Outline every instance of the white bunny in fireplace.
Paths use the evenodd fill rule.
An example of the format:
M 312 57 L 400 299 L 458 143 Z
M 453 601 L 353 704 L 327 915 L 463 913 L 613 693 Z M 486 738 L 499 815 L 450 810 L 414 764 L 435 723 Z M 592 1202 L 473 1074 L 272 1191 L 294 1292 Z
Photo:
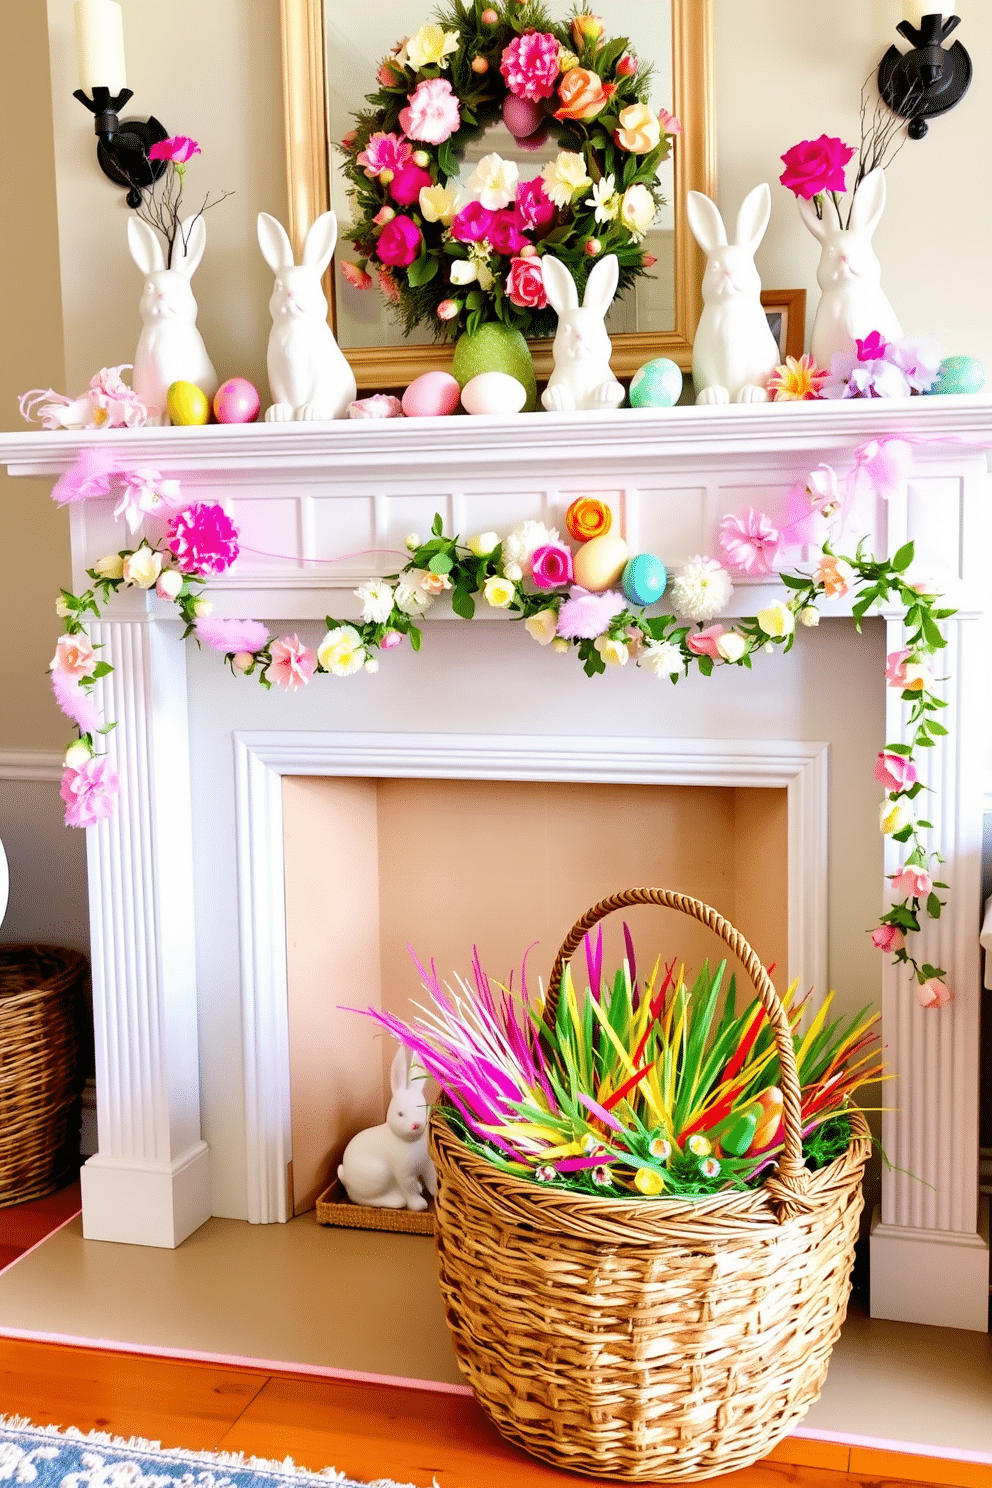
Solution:
M 346 1146 L 337 1175 L 351 1200 L 357 1204 L 422 1211 L 428 1207 L 422 1190 L 433 1196 L 437 1192 L 436 1174 L 427 1149 L 427 1105 L 425 1093 L 426 1072 L 416 1060 L 410 1065 L 406 1051 L 400 1047 L 393 1060 L 390 1075 L 392 1094 L 385 1123 L 359 1132 Z

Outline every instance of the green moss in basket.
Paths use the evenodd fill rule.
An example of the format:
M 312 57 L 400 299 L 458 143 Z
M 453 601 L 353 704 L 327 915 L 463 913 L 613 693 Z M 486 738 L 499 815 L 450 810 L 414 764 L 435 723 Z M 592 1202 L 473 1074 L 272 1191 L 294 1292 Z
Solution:
M 488 978 L 475 955 L 472 982 L 456 977 L 454 988 L 441 984 L 435 969 L 418 965 L 430 1001 L 410 1024 L 372 1008 L 368 1013 L 416 1053 L 447 1098 L 448 1120 L 468 1147 L 505 1171 L 555 1188 L 614 1197 L 695 1197 L 759 1184 L 782 1150 L 783 1134 L 778 1059 L 773 1036 L 757 999 L 738 1011 L 735 978 L 725 985 L 726 963 L 702 969 L 690 986 L 673 961 L 663 969 L 659 958 L 644 984 L 638 981 L 633 943 L 625 925 L 627 956 L 611 979 L 602 974 L 602 933 L 585 941 L 588 987 L 580 998 L 566 966 L 553 1027 L 545 1025 L 543 995 L 531 996 L 523 976 L 519 995 Z M 800 1031 L 809 998 L 797 998 L 795 983 L 782 998 L 791 1027 L 801 1092 L 803 1150 L 811 1167 L 823 1167 L 846 1149 L 851 1137 L 847 1112 L 857 1089 L 883 1078 L 875 1028 L 877 1013 L 830 1021 L 832 993 Z

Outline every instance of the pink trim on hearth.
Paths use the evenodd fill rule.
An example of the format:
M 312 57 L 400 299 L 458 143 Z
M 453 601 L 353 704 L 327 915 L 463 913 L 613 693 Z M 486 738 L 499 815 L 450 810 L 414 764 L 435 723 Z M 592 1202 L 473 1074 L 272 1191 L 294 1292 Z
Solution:
M 0 1276 L 24 1259 L 45 1243 L 56 1233 L 81 1215 L 81 1206 L 52 1229 L 48 1231 L 29 1247 L 21 1252 L 5 1265 L 0 1267 Z
M 799 1426 L 791 1433 L 793 1437 L 854 1447 L 859 1447 L 904 1455 L 955 1461 L 979 1465 L 992 1465 L 992 1453 L 952 1447 L 898 1441 L 853 1433 L 838 1432 L 825 1429 Z

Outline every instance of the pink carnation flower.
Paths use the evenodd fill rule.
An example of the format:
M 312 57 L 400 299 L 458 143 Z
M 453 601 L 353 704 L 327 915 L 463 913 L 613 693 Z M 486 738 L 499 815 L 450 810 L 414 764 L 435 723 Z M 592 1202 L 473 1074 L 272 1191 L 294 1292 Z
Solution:
M 767 575 L 775 572 L 779 557 L 780 537 L 779 531 L 765 514 L 749 509 L 744 516 L 729 514 L 721 522 L 719 540 L 728 563 L 750 575 Z
M 549 544 L 540 547 L 533 552 L 531 577 L 535 587 L 542 590 L 554 589 L 571 583 L 573 575 L 572 555 L 570 550 L 562 544 Z
M 299 637 L 295 634 L 275 641 L 271 647 L 271 662 L 266 673 L 268 679 L 286 690 L 296 690 L 310 681 L 317 665 L 317 658 L 314 652 L 300 642 Z
M 627 602 L 623 595 L 613 590 L 597 593 L 588 592 L 580 586 L 573 586 L 570 590 L 570 597 L 561 607 L 558 620 L 557 636 L 567 639 L 595 639 L 607 630 L 612 619 L 626 607 Z
M 399 113 L 399 124 L 410 139 L 437 145 L 444 143 L 460 126 L 460 110 L 458 97 L 453 94 L 450 81 L 441 78 L 423 80 L 409 97 L 408 106 Z
M 362 167 L 369 178 L 377 177 L 382 170 L 397 171 L 412 158 L 413 151 L 412 146 L 399 135 L 377 132 L 371 136 L 364 149 L 357 157 L 357 163 Z
M 511 93 L 518 97 L 535 100 L 552 96 L 559 73 L 559 45 L 554 36 L 544 33 L 528 32 L 512 40 L 504 51 L 500 66 L 500 70 Z
M 106 755 L 92 757 L 79 768 L 67 767 L 63 774 L 60 789 L 60 796 L 66 804 L 65 824 L 72 827 L 88 827 L 112 816 L 119 785 L 118 776 Z
M 543 178 L 539 176 L 518 186 L 514 207 L 517 223 L 522 233 L 533 232 L 539 236 L 546 229 L 550 227 L 555 214 L 555 207 L 546 191 Z
M 197 502 L 174 517 L 167 528 L 166 545 L 175 557 L 180 571 L 186 574 L 219 574 L 228 569 L 238 556 L 238 530 L 220 504 L 215 502 Z
M 263 648 L 270 635 L 264 624 L 251 620 L 245 620 L 205 617 L 196 621 L 195 632 L 198 639 L 212 648 L 225 654 L 253 653 Z

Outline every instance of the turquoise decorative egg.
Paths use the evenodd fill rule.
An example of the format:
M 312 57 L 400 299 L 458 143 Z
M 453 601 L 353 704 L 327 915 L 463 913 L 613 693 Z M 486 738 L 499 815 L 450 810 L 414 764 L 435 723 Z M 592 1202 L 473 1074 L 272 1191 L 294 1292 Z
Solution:
M 651 408 L 672 407 L 677 403 L 683 389 L 683 378 L 679 367 L 668 358 L 657 358 L 646 363 L 634 374 L 629 387 L 629 402 L 632 407 Z
M 986 375 L 984 366 L 978 358 L 966 355 L 956 355 L 945 359 L 941 364 L 936 381 L 929 390 L 930 395 L 973 394 L 980 392 L 985 385 Z
M 622 589 L 625 596 L 634 604 L 641 606 L 648 606 L 661 598 L 667 586 L 668 576 L 666 567 L 659 559 L 649 553 L 641 553 L 632 558 L 625 567 L 622 578 Z

